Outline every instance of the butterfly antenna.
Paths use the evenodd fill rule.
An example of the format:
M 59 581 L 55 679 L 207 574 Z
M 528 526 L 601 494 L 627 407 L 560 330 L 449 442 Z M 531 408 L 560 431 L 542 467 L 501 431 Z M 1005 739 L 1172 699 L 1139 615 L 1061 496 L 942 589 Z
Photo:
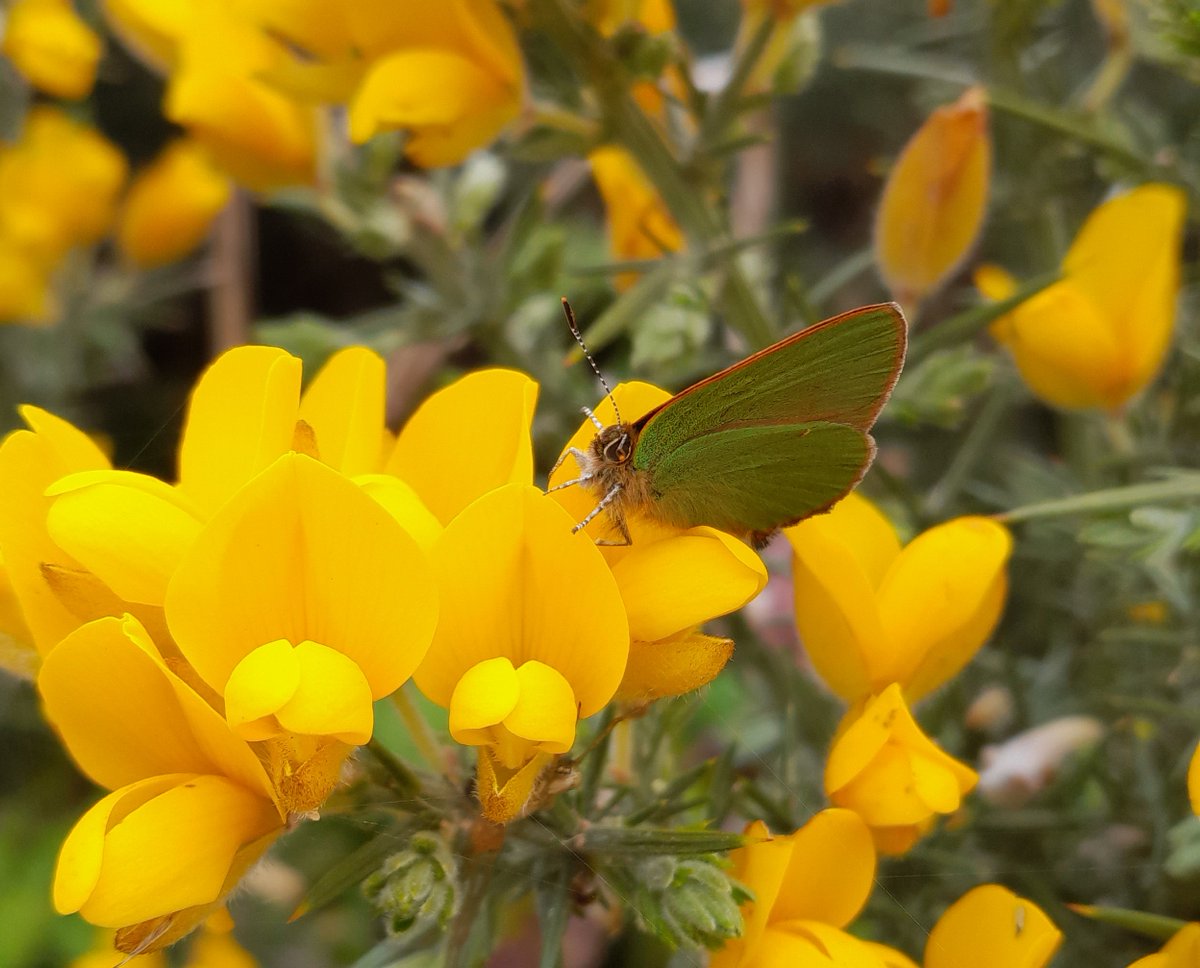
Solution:
M 563 308 L 571 333 L 581 349 L 590 366 L 601 384 L 607 397 L 612 400 L 617 426 L 622 425 L 619 409 L 612 391 L 587 347 L 584 341 L 569 303 L 566 297 L 562 297 L 561 300 Z

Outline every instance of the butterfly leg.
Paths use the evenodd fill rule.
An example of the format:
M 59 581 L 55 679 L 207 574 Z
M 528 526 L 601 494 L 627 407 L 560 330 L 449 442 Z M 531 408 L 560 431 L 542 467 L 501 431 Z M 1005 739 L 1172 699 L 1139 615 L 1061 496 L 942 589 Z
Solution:
M 588 458 L 584 451 L 574 447 L 571 447 L 562 453 L 552 468 L 549 476 L 553 476 L 569 455 L 574 457 L 580 468 L 583 468 Z
M 574 485 L 586 483 L 594 478 L 594 474 L 586 474 L 579 477 L 561 483 L 552 487 L 546 489 L 546 494 Z
M 576 533 L 584 528 L 602 511 L 609 506 L 621 491 L 623 487 L 619 484 L 615 484 L 604 496 L 594 508 L 586 515 L 584 519 L 577 524 L 572 529 L 572 533 Z

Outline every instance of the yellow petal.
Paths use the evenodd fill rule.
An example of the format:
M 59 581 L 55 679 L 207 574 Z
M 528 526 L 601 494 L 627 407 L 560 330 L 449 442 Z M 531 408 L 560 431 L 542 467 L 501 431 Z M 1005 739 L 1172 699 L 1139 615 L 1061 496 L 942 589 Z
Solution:
M 1096 209 L 1081 228 L 1063 262 L 1063 268 L 1072 285 L 1104 315 L 1106 327 L 1121 350 L 1113 388 L 1106 402 L 1112 407 L 1119 404 L 1145 386 L 1158 370 L 1170 341 L 1179 286 L 1180 240 L 1187 203 L 1183 191 L 1173 186 L 1151 183 L 1110 199 Z
M 88 623 L 62 641 L 43 664 L 37 681 L 46 713 L 79 766 L 100 785 L 113 789 L 158 773 L 222 773 L 237 779 L 242 785 L 268 796 L 269 786 L 260 763 L 247 746 L 233 735 L 219 714 L 163 666 L 140 625 L 127 615 L 124 619 L 104 618 Z
M 969 963 L 974 968 L 1044 968 L 1062 942 L 1062 934 L 1035 904 L 996 884 L 987 884 L 969 891 L 945 912 L 931 931 L 925 950 L 924 968 L 958 968 Z
M 127 601 L 158 605 L 164 602 L 167 584 L 183 555 L 200 532 L 199 512 L 180 491 L 152 477 L 127 471 L 92 471 L 66 476 L 46 491 L 54 500 L 47 517 L 47 530 L 53 541 Z
M 873 684 L 878 690 L 891 682 L 900 682 L 910 703 L 919 699 L 956 675 L 982 646 L 998 622 L 1006 591 L 1005 569 L 1012 545 L 1011 535 L 1002 525 L 983 517 L 961 517 L 925 531 L 904 548 L 885 577 L 878 592 L 879 615 L 887 636 L 887 654 L 877 654 L 872 664 Z
M 231 934 L 204 930 L 191 942 L 186 968 L 259 968 L 259 964 L 245 949 L 240 946 Z
M 532 483 L 533 459 L 529 432 L 538 392 L 537 384 L 525 375 L 512 370 L 493 369 L 468 374 L 426 399 L 403 428 L 384 470 L 408 483 L 443 524 L 448 524 L 457 513 L 481 495 L 508 483 Z
M 876 603 L 876 585 L 899 551 L 899 542 L 890 524 L 869 502 L 852 493 L 828 514 L 811 518 L 783 531 L 792 547 L 796 621 L 806 651 L 826 685 L 849 703 L 870 692 L 878 653 L 887 641 Z
M 656 190 L 633 158 L 623 147 L 605 146 L 592 151 L 587 158 L 606 208 L 610 251 L 615 259 L 631 261 L 651 260 L 683 248 L 685 243 L 684 235 Z M 636 279 L 637 273 L 622 273 L 614 280 L 618 289 L 627 289 Z
M 72 99 L 84 98 L 91 89 L 102 47 L 101 40 L 74 11 L 69 0 L 16 0 L 7 12 L 3 42 L 0 49 L 12 62 L 14 67 L 38 89 L 54 96 Z
M 834 808 L 821 811 L 793 835 L 793 849 L 771 917 L 772 922 L 797 919 L 817 921 L 842 928 L 853 920 L 865 904 L 874 885 L 875 853 L 870 834 L 862 819 L 852 811 Z M 836 872 L 836 876 L 813 878 L 812 871 Z
M 731 639 L 715 637 L 696 632 L 685 632 L 676 636 L 653 642 L 633 640 L 626 669 L 617 692 L 617 699 L 633 703 L 647 703 L 655 699 L 681 695 L 698 689 L 712 681 L 732 656 L 735 645 Z
M 320 460 L 349 477 L 379 471 L 384 421 L 385 369 L 383 359 L 375 352 L 363 347 L 349 347 L 335 353 L 324 365 L 305 391 L 300 404 L 299 417 L 315 430 Z
M 190 140 L 180 138 L 168 145 L 151 164 L 137 174 L 126 195 L 116 232 L 116 241 L 124 257 L 137 267 L 151 268 L 179 260 L 197 248 L 207 235 L 214 220 L 225 206 L 231 194 L 230 180 L 218 171 L 201 148 Z
M 883 963 L 884 968 L 921 968 L 905 954 L 890 947 L 874 942 L 862 942 L 878 956 Z
M 1011 297 L 1016 291 L 1018 287 L 1017 280 L 1006 270 L 999 266 L 992 264 L 982 264 L 977 266 L 972 275 L 972 279 L 979 291 L 989 300 L 1000 301 Z
M 3 550 L 8 578 L 39 653 L 45 654 L 63 637 L 88 618 L 122 611 L 118 599 L 56 545 L 46 530 L 46 517 L 51 503 L 44 493 L 52 483 L 70 472 L 108 467 L 106 458 L 84 434 L 57 418 L 35 408 L 23 408 L 23 415 L 38 431 L 14 431 L 0 445 L 0 487 L 5 497 L 0 503 L 0 546 Z M 59 575 L 85 575 L 91 586 L 99 586 L 106 594 L 76 596 L 56 580 Z
M 208 514 L 215 512 L 236 490 L 290 449 L 297 417 L 302 361 L 275 347 L 246 346 L 227 351 L 206 370 L 192 391 L 179 456 L 180 488 Z
M 398 478 L 384 474 L 372 474 L 356 477 L 355 481 L 365 493 L 382 506 L 413 539 L 424 552 L 430 553 L 442 533 L 442 525 L 410 486 Z
M 221 691 L 237 663 L 260 645 L 283 638 L 294 644 L 312 640 L 344 654 L 362 669 L 375 699 L 387 695 L 407 679 L 426 652 L 437 617 L 437 594 L 424 554 L 388 513 L 350 481 L 319 462 L 299 454 L 286 454 L 241 490 L 206 527 L 177 570 L 167 593 L 167 620 L 182 651 L 207 683 Z
M 753 899 L 742 903 L 743 931 L 739 938 L 730 939 L 723 948 L 710 958 L 710 968 L 737 968 L 746 963 L 745 957 L 756 952 L 765 933 L 790 860 L 793 848 L 793 838 L 788 836 L 772 837 L 763 821 L 754 821 L 743 831 L 748 845 L 737 849 L 729 855 L 733 866 L 730 876 L 753 891 Z
M 1063 280 L 1036 294 L 998 321 L 992 331 L 994 337 L 1009 349 L 1023 378 L 1033 392 L 1051 405 L 1067 408 L 1089 408 L 1115 405 L 1124 379 L 1126 361 L 1115 335 L 1098 308 L 1069 280 Z
M 512 734 L 535 743 L 545 752 L 559 754 L 567 752 L 574 741 L 578 710 L 574 694 L 568 681 L 555 669 L 534 659 L 521 665 L 516 671 L 520 691 L 518 703 L 504 719 L 504 725 Z
M 432 647 L 414 677 L 422 691 L 441 706 L 448 706 L 456 684 L 474 664 L 504 655 L 516 668 L 533 659 L 558 671 L 572 687 L 583 718 L 601 709 L 611 698 L 623 674 L 628 652 L 628 626 L 617 586 L 606 563 L 589 538 L 571 532 L 572 518 L 536 488 L 514 484 L 492 491 L 469 506 L 448 525 L 433 553 L 433 564 L 441 594 L 441 616 Z
M 1182 928 L 1171 937 L 1158 954 L 1138 961 L 1129 968 L 1189 968 L 1200 963 L 1200 924 L 1190 923 Z
M 1200 816 L 1200 745 L 1193 752 L 1188 771 L 1187 782 L 1190 802 L 1194 813 Z
M 493 735 L 491 728 L 502 722 L 515 707 L 520 697 L 520 682 L 512 663 L 506 657 L 497 657 L 480 662 L 466 671 L 454 688 L 449 705 L 449 732 L 457 742 L 467 745 L 482 745 L 492 741 Z
M 300 676 L 298 687 L 292 697 L 276 714 L 280 724 L 291 733 L 314 736 L 328 736 L 350 745 L 364 744 L 370 739 L 373 726 L 372 694 L 370 685 L 355 662 L 335 650 L 313 642 L 302 642 L 296 648 Z
M 225 713 L 228 724 L 246 741 L 259 741 L 271 738 L 281 731 L 274 719 L 275 713 L 293 697 L 300 682 L 299 662 L 295 648 L 286 640 L 280 639 L 259 647 L 248 654 L 235 666 L 224 689 Z
M 638 545 L 612 568 L 628 614 L 631 637 L 644 641 L 655 641 L 696 626 L 707 620 L 736 610 L 755 597 L 766 585 L 767 573 L 759 557 L 743 543 L 712 528 L 696 528 L 680 535 L 646 545 Z
M 409 134 L 405 153 L 420 167 L 439 167 L 461 163 L 473 150 L 489 145 L 520 110 L 520 90 L 508 80 L 492 74 L 475 60 L 451 51 L 427 49 L 405 49 L 377 61 L 362 82 L 350 107 L 349 130 L 352 141 L 363 143 L 381 130 L 402 129 Z
M 815 921 L 783 922 L 772 926 L 761 946 L 759 955 L 753 962 L 755 968 L 885 968 L 878 954 L 870 947 L 856 938 L 834 927 Z
M 955 104 L 939 108 L 919 129 L 902 151 L 886 183 L 877 218 L 875 234 L 876 261 L 891 292 L 904 302 L 916 302 L 940 285 L 963 260 L 980 230 L 985 215 L 991 162 L 991 148 L 985 92 L 978 87 L 967 90 Z
M 182 777 L 174 786 L 119 816 L 116 810 L 109 816 L 99 873 L 94 888 L 79 909 L 84 918 L 101 926 L 120 927 L 208 902 L 218 897 L 238 848 L 282 826 L 273 805 L 221 776 Z
M 40 661 L 32 636 L 14 592 L 2 557 L 0 557 L 0 668 L 18 678 L 31 680 L 35 677 Z

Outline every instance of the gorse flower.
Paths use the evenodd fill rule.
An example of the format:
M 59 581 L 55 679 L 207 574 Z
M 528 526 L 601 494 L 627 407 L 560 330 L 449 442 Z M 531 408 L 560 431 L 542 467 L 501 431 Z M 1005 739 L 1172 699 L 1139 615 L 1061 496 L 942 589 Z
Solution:
M 571 533 L 573 518 L 556 503 L 529 485 L 511 484 L 487 493 L 451 520 L 431 552 L 441 603 L 441 616 L 432 646 L 413 678 L 427 697 L 450 711 L 449 732 L 459 742 L 479 748 L 478 793 L 486 819 L 506 823 L 530 809 L 536 781 L 555 756 L 568 752 L 574 740 L 577 720 L 594 714 L 610 701 L 622 677 L 629 648 L 629 628 L 619 590 L 605 560 L 587 535 Z
M 1116 196 L 1101 204 L 1083 225 L 1064 258 L 1061 269 L 1064 278 L 1026 300 L 992 325 L 992 335 L 1011 352 L 1023 379 L 1037 396 L 1056 407 L 1117 409 L 1146 387 L 1158 372 L 1171 341 L 1180 271 L 1180 239 L 1186 207 L 1184 192 L 1172 186 L 1151 183 Z M 988 298 L 1001 299 L 1012 294 L 1016 283 L 1005 271 L 989 266 L 978 269 L 975 281 Z
M 660 196 L 628 152 L 616 146 L 605 146 L 593 150 L 588 157 L 597 186 L 604 201 L 608 219 L 609 248 L 614 258 L 631 261 L 653 260 L 684 248 L 684 236 Z M 615 285 L 620 291 L 628 288 L 637 280 L 637 272 L 622 272 L 615 277 Z
M 880 852 L 903 853 L 931 826 L 936 816 L 956 812 L 964 795 L 974 787 L 979 777 L 973 770 L 949 756 L 923 733 L 906 706 L 899 685 L 892 684 L 877 697 L 867 700 L 864 707 L 851 709 L 843 721 L 827 759 L 824 777 L 825 790 L 833 804 L 856 811 L 870 828 Z
M 1001 614 L 1007 590 L 1006 565 L 1011 549 L 1011 536 L 1002 525 L 982 517 L 960 517 L 927 530 L 903 548 L 890 523 L 867 499 L 852 493 L 826 515 L 816 516 L 783 531 L 793 549 L 796 619 L 803 644 L 817 671 L 831 689 L 850 704 L 899 682 L 909 702 L 916 702 L 959 672 L 989 637 Z
M 884 968 L 874 949 L 843 930 L 862 910 L 874 885 L 876 858 L 868 830 L 860 818 L 849 810 L 825 809 L 793 834 L 772 837 L 760 820 L 746 828 L 749 845 L 734 852 L 732 876 L 752 891 L 755 898 L 742 905 L 744 928 L 742 936 L 728 942 L 711 960 L 712 968 L 782 968 L 799 965 L 846 968 Z
M 98 241 L 107 232 L 115 216 L 118 195 L 126 176 L 126 162 L 117 149 L 96 131 L 73 120 L 55 108 L 40 106 L 28 112 L 19 141 L 0 147 L 0 320 L 43 321 L 53 316 L 55 308 L 50 292 L 52 277 L 71 249 Z
M 940 108 L 931 115 L 903 149 L 887 179 L 876 220 L 874 242 L 876 263 L 893 296 L 909 307 L 934 290 L 961 264 L 981 229 L 986 211 L 991 165 L 991 146 L 984 89 L 972 87 L 953 104 Z
M 20 73 L 37 89 L 53 96 L 71 99 L 83 98 L 91 91 L 102 48 L 101 39 L 76 13 L 70 0 L 16 0 L 7 10 L 0 50 Z
M 180 259 L 199 245 L 231 195 L 229 179 L 216 170 L 201 147 L 186 139 L 178 139 L 166 147 L 153 162 L 135 176 L 123 203 L 116 230 L 116 242 L 125 258 L 138 267 L 154 267 Z
M 1062 934 L 1037 905 L 996 884 L 986 884 L 970 890 L 946 910 L 930 932 L 924 955 L 924 968 L 959 968 L 968 964 L 975 968 L 1045 968 L 1062 942 Z
M 44 662 L 38 681 L 47 715 L 80 767 L 101 786 L 113 791 L 84 815 L 64 842 L 55 876 L 54 903 L 61 913 L 77 911 L 94 924 L 118 928 L 117 945 L 121 950 L 155 950 L 181 938 L 215 910 L 243 873 L 285 828 L 288 811 L 251 746 L 237 736 L 221 716 L 199 693 L 170 671 L 142 627 L 133 618 L 100 618 L 81 627 L 62 641 Z

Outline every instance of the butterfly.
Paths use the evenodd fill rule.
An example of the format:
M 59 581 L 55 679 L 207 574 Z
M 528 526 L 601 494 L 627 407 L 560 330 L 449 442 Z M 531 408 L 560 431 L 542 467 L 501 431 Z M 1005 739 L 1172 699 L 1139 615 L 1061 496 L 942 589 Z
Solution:
M 744 537 L 760 547 L 780 528 L 828 509 L 857 485 L 874 459 L 875 447 L 869 431 L 895 385 L 904 360 L 908 326 L 897 304 L 891 303 L 863 307 L 826 320 L 790 336 L 685 389 L 630 423 L 623 421 L 613 405 L 617 422 L 606 426 L 585 408 L 597 432 L 586 449 L 568 448 L 555 468 L 569 455 L 578 462 L 579 476 L 556 487 L 579 484 L 599 499 L 592 511 L 574 528 L 577 532 L 605 510 L 622 544 L 632 543 L 626 517 L 634 511 L 675 527 L 709 526 Z M 563 301 L 569 324 L 609 397 L 611 393 L 584 344 L 569 306 Z

